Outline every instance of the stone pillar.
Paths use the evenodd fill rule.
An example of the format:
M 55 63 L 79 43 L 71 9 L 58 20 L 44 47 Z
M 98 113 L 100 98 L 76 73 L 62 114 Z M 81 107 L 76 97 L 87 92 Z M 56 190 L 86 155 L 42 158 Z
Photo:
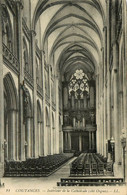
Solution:
M 43 137 L 42 132 L 42 122 L 40 121 L 38 121 L 38 155 L 41 156 L 42 156 L 43 153 L 42 148 L 42 143 L 43 145 L 42 140 L 42 135 Z
M 123 40 L 125 51 L 123 55 L 124 63 L 124 69 L 123 90 L 124 94 L 123 92 L 123 97 L 124 113 L 124 129 L 126 129 L 126 136 L 127 134 L 127 84 L 126 86 L 127 78 L 127 56 L 126 58 L 127 50 L 127 27 L 126 22 L 127 18 L 127 14 L 126 1 L 121 2 L 123 3 L 122 8 L 123 6 L 123 20 L 122 18 L 123 22 Z M 127 184 L 127 171 L 126 173 L 127 167 L 127 138 L 126 141 L 126 148 L 122 151 L 125 152 L 125 181 Z M 123 168 L 124 170 L 124 167 Z
M 85 117 L 83 117 L 83 127 L 85 127 Z
M 39 149 L 39 155 L 42 156 L 43 156 L 43 136 L 42 125 L 42 121 L 40 121 L 40 135 L 39 140 L 40 144 Z
M 18 123 L 19 121 L 18 120 L 19 116 L 17 110 L 16 112 L 16 159 L 18 162 L 19 158 L 19 127 Z
M 71 101 L 72 109 L 74 109 L 75 105 L 75 101 L 74 94 L 72 91 Z M 78 103 L 78 107 L 79 109 L 79 105 Z
M 90 152 L 92 148 L 91 145 L 92 147 L 91 142 L 91 131 L 89 131 L 89 150 Z
M 96 137 L 96 147 L 98 154 L 99 152 L 99 82 L 98 84 L 99 80 L 99 77 L 97 73 L 96 78 L 96 122 L 97 126 Z
M 7 126 L 3 128 L 7 129 L 6 130 L 6 148 L 4 148 L 4 152 L 7 152 L 3 155 L 7 158 L 5 159 L 8 160 L 8 116 L 7 119 L 6 123 L 7 124 L 3 123 Z M 5 138 L 5 137 L 4 136 L 4 138 Z
M 73 120 L 73 127 L 77 126 L 76 125 L 76 119 L 74 115 Z
M 68 132 L 68 150 L 71 150 L 71 134 L 72 133 Z
M 110 46 L 110 26 L 109 22 L 110 22 L 108 17 L 107 18 L 107 22 L 106 20 L 107 26 L 107 30 L 105 29 L 107 33 L 104 35 L 107 36 L 107 42 L 106 40 L 107 48 L 106 46 L 107 50 L 107 73 L 106 71 L 107 75 L 107 96 L 106 94 L 107 98 L 106 96 L 107 103 L 107 107 L 106 109 L 107 111 L 107 139 L 108 141 L 111 137 L 111 79 L 110 64 L 111 66 L 110 61 L 110 53 L 111 55 Z M 106 1 L 106 9 L 107 15 L 111 14 L 109 13 L 110 11 L 109 7 L 110 5 L 109 6 L 110 2 L 108 1 Z
M 53 136 L 53 154 L 55 154 L 55 128 L 53 126 L 52 130 Z
M 68 145 L 67 140 L 68 140 L 67 136 L 67 132 L 64 132 L 64 149 L 67 150 L 68 149 Z
M 68 84 L 69 83 L 65 82 L 63 84 L 63 94 L 64 100 L 63 98 L 63 103 L 65 110 L 68 106 Z
M 59 132 L 59 138 L 60 136 L 59 141 L 60 153 L 64 152 L 63 151 L 63 133 L 62 128 Z
M 120 138 L 119 140 L 120 135 L 119 128 L 118 113 L 119 113 L 118 106 L 119 106 L 118 103 L 119 103 L 118 100 L 118 81 L 119 83 L 118 76 L 118 47 L 116 42 L 113 47 L 113 54 L 114 58 L 113 56 L 114 62 L 113 60 L 114 70 L 114 98 L 113 96 L 114 100 L 114 122 L 113 126 L 114 126 L 113 132 L 113 136 L 115 140 L 115 158 L 114 171 L 114 175 L 117 176 L 119 175 L 120 177 L 121 170 L 121 166 L 119 165 L 120 159 L 120 152 L 121 154 L 120 146 L 121 148 L 120 142 Z
M 80 129 L 80 120 L 78 120 L 78 126 Z
M 102 95 L 101 100 L 101 138 L 100 136 L 101 142 L 101 154 L 104 155 L 104 98 Z
M 13 110 L 9 110 L 9 119 L 8 117 L 9 121 L 8 120 L 9 124 L 9 130 L 8 128 L 9 132 L 8 130 L 9 136 L 8 144 L 9 150 L 9 160 L 16 160 L 16 111 L 12 109 Z
M 46 126 L 47 130 L 47 134 L 48 146 L 48 155 L 52 154 L 51 153 L 51 132 L 50 125 L 48 125 Z
M 51 149 L 49 150 L 51 150 L 51 154 L 53 154 L 53 138 L 52 123 L 52 104 L 53 100 L 52 97 L 53 99 L 52 92 L 52 79 L 51 68 L 52 68 L 50 64 L 49 67 L 49 84 L 50 98 L 50 109 L 49 110 L 50 114 L 49 112 L 50 116 L 50 145 Z
M 79 98 L 78 101 L 78 109 L 80 109 L 81 103 Z M 74 106 L 75 106 L 75 105 L 74 104 Z
M 56 80 L 56 121 L 55 128 L 56 126 L 56 131 L 55 135 L 56 135 L 55 139 L 56 151 L 57 155 L 59 152 L 59 77 L 60 73 L 58 71 L 57 75 L 58 74 L 56 77 L 55 82 Z M 68 102 L 68 99 L 67 100 Z
M 82 151 L 82 137 L 80 133 L 79 136 L 79 151 Z
M 40 145 L 40 141 L 41 129 L 40 121 L 38 121 L 38 127 L 37 132 L 38 130 L 38 137 L 37 135 L 38 141 L 38 156 L 40 156 L 40 148 L 41 150 Z
M 94 88 L 91 84 L 90 89 L 90 107 L 93 108 L 94 106 Z
M 30 151 L 31 147 L 31 137 L 30 132 L 31 134 L 30 130 L 31 132 L 31 119 L 29 116 L 26 121 L 26 125 L 27 137 L 27 141 L 26 139 L 27 143 L 27 158 L 30 158 L 31 156 L 30 152 L 32 151 Z
M 19 1 L 17 0 L 17 31 L 17 43 L 15 43 L 19 46 L 17 48 L 18 52 L 17 53 L 20 66 L 20 70 L 19 81 L 18 85 L 20 86 L 23 85 L 24 79 L 24 74 L 23 57 L 23 46 L 22 33 L 23 35 L 22 30 L 22 25 L 23 9 L 23 4 Z M 20 152 L 19 156 L 20 160 L 25 160 L 25 151 L 24 147 L 25 143 L 25 126 L 23 122 L 23 91 L 21 86 L 19 89 L 19 135 L 20 139 L 19 137 Z
M 83 95 L 84 104 L 84 108 L 87 108 L 87 95 L 85 91 Z
M 33 157 L 34 157 L 33 147 L 34 143 L 32 142 L 34 141 L 33 134 L 34 136 L 33 131 L 33 117 L 31 117 L 31 125 L 30 126 L 31 130 L 30 135 L 31 139 L 30 143 L 31 142 L 30 152 L 30 156 Z
M 47 139 L 46 124 L 46 119 L 45 121 L 46 117 L 46 111 L 45 107 L 46 97 L 45 82 L 46 82 L 45 77 L 45 70 L 46 72 L 45 68 L 46 64 L 45 63 L 45 53 L 46 52 L 42 51 L 42 75 L 43 83 L 42 81 L 43 87 L 43 116 L 42 114 L 43 120 L 43 128 L 42 126 L 43 130 L 43 138 L 42 143 L 43 141 L 43 147 L 42 145 L 43 149 L 43 153 L 45 157 L 47 154 Z
M 31 48 L 32 53 L 31 54 L 32 59 L 33 75 L 34 83 L 33 98 L 33 127 L 34 139 L 34 143 L 33 147 L 34 145 L 33 151 L 34 149 L 34 157 L 37 158 L 38 156 L 38 146 L 37 131 L 38 133 L 37 124 L 37 83 L 36 78 L 37 80 L 36 75 L 36 62 L 35 58 L 36 54 L 35 47 L 36 49 L 35 40 L 36 32 L 33 30 L 31 30 L 31 44 L 32 50 Z
M 93 130 L 92 132 L 92 149 L 94 152 L 95 148 L 95 139 L 94 136 L 95 138 L 94 134 L 95 134 Z
M 106 148 L 107 132 L 107 69 L 108 71 L 107 66 L 108 66 L 107 63 L 107 59 L 108 61 L 107 56 L 107 26 L 104 26 L 103 30 L 104 32 L 104 43 L 105 41 L 104 48 L 104 142 L 103 153 L 106 158 Z

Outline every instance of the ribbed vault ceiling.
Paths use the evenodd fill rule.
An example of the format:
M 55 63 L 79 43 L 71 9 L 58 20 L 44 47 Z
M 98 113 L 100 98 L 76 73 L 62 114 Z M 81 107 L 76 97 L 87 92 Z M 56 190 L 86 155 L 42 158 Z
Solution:
M 36 6 L 35 13 L 33 19 L 33 25 L 35 29 L 40 18 L 41 27 L 41 31 L 42 49 L 49 51 L 45 54 L 47 55 L 48 63 L 59 68 L 60 71 L 68 76 L 72 74 L 77 67 L 83 68 L 86 73 L 94 72 L 95 73 L 99 67 L 101 63 L 101 59 L 102 53 L 101 48 L 103 47 L 104 35 L 103 29 L 105 24 L 105 13 L 106 5 L 105 0 L 73 0 L 71 1 L 67 0 L 61 1 L 63 0 L 39 0 Z

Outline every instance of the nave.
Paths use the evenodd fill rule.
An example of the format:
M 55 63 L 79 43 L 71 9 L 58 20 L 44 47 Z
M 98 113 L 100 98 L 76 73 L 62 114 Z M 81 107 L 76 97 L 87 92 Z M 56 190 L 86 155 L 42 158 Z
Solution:
M 0 179 L 11 181 L 26 179 L 35 180 L 37 176 L 40 181 L 44 180 L 48 182 L 53 175 L 59 173 L 56 168 L 60 168 L 70 159 L 73 154 L 77 156 L 71 165 L 66 177 L 98 177 L 109 176 L 122 179 L 122 183 L 127 182 L 127 175 L 126 171 L 127 167 L 126 141 L 127 135 L 127 56 L 127 15 L 126 0 L 29 0 L 1 0 L 0 3 Z M 62 182 L 62 174 L 56 182 Z M 67 154 L 71 154 L 70 158 Z

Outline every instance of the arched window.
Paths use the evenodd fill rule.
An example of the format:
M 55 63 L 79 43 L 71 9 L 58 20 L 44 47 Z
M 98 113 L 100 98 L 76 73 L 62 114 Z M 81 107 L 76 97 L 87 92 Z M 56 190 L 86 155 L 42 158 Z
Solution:
M 39 63 L 37 57 L 36 59 L 36 81 L 38 85 L 39 83 Z
M 6 7 L 3 7 L 2 10 L 2 38 L 3 42 L 10 50 L 11 52 L 13 49 L 13 44 L 12 46 L 13 40 L 12 26 L 9 14 Z
M 89 94 L 89 90 L 88 79 L 87 75 L 84 73 L 82 69 L 77 69 L 73 75 L 71 77 L 69 84 L 69 96 L 70 98 L 73 93 L 76 100 L 77 99 L 83 99 L 83 94 L 85 91 L 88 95 Z
M 28 54 L 28 50 L 27 45 L 25 38 L 23 38 L 23 55 L 24 67 L 25 71 L 29 72 L 30 71 L 29 66 Z

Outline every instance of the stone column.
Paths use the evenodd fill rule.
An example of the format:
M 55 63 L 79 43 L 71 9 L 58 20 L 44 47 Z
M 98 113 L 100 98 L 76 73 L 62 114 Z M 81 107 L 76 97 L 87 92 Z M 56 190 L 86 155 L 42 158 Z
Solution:
M 78 126 L 80 129 L 80 120 L 78 120 Z
M 107 139 L 108 141 L 111 137 L 111 79 L 110 64 L 111 66 L 110 57 L 111 52 L 110 47 L 110 22 L 108 17 L 107 18 L 107 22 L 106 20 L 107 28 L 107 43 L 106 41 L 107 45 L 107 96 L 106 94 L 107 98 L 106 96 L 107 100 L 107 109 L 106 107 L 107 113 Z M 109 13 L 110 11 L 109 7 L 110 5 L 109 6 L 110 2 L 108 1 L 106 1 L 106 9 L 107 15 L 111 14 Z M 109 152 L 108 157 L 110 160 L 110 154 Z M 107 145 L 108 147 L 108 144 Z
M 76 119 L 74 115 L 73 120 L 73 127 L 77 126 L 76 125 Z
M 99 140 L 100 142 L 99 137 L 99 76 L 97 73 L 96 78 L 96 122 L 97 126 L 96 139 L 96 145 L 97 151 L 99 154 Z
M 51 149 L 49 150 L 51 150 L 51 154 L 53 154 L 53 137 L 52 124 L 52 104 L 53 100 L 52 97 L 53 99 L 52 92 L 52 79 L 51 68 L 52 68 L 50 64 L 49 67 L 49 84 L 50 98 L 50 109 L 49 110 L 50 114 L 49 112 L 50 116 L 50 142 L 51 140 L 50 145 Z
M 38 156 L 40 155 L 40 122 L 38 120 L 37 125 L 37 144 Z
M 93 130 L 92 135 L 92 149 L 94 152 L 95 148 L 95 134 Z
M 17 43 L 15 43 L 19 46 L 17 48 L 18 52 L 17 53 L 20 66 L 20 70 L 19 81 L 18 85 L 20 86 L 23 85 L 24 79 L 24 74 L 23 57 L 23 46 L 22 33 L 23 35 L 22 30 L 22 25 L 23 9 L 23 4 L 19 1 L 17 0 L 17 31 Z M 23 122 L 23 91 L 21 86 L 19 89 L 19 144 L 20 148 L 19 155 L 20 160 L 25 160 L 25 152 L 24 148 L 25 140 L 25 126 Z
M 68 106 L 68 84 L 69 83 L 65 82 L 63 84 L 63 95 L 64 99 L 63 100 L 64 108 L 66 109 Z
M 56 130 L 55 137 L 56 135 L 55 139 L 56 151 L 57 155 L 59 152 L 59 77 L 60 73 L 58 72 L 55 79 L 56 83 L 56 125 L 55 123 Z M 68 98 L 67 101 L 68 103 Z
M 72 109 L 74 109 L 75 105 L 75 101 L 74 94 L 72 91 L 71 101 Z M 78 103 L 78 109 L 79 107 L 79 101 Z
M 45 109 L 46 111 L 45 106 L 46 97 L 45 82 L 46 82 L 45 77 L 45 70 L 46 72 L 45 68 L 46 64 L 45 63 L 45 51 L 42 51 L 42 75 L 43 83 L 42 81 L 43 87 L 43 116 L 42 114 L 43 120 L 43 147 L 42 145 L 43 149 L 44 156 L 48 155 L 47 154 L 47 139 L 46 124 L 46 119 L 45 121 L 46 117 L 46 114 Z
M 33 134 L 34 136 L 33 131 L 33 117 L 31 117 L 31 122 L 30 126 L 31 130 L 30 134 L 31 140 L 30 139 L 31 144 L 30 151 L 30 156 L 33 157 L 34 157 L 33 147 L 34 143 L 32 142 L 34 141 Z
M 51 132 L 50 125 L 48 125 L 46 126 L 47 130 L 47 134 L 48 146 L 48 155 L 52 154 L 51 153 Z
M 18 118 L 19 118 L 18 111 L 16 111 L 16 159 L 18 162 L 19 158 L 19 126 L 18 121 L 19 123 Z
M 92 148 L 91 137 L 91 131 L 89 131 L 89 150 L 90 152 Z
M 26 125 L 27 137 L 27 141 L 26 139 L 27 143 L 27 158 L 30 158 L 31 154 L 30 155 L 31 141 L 31 137 L 30 132 L 31 134 L 30 130 L 31 132 L 31 119 L 29 116 L 26 121 Z
M 101 142 L 101 154 L 104 155 L 104 98 L 102 95 L 101 100 L 101 138 L 100 136 Z
M 31 30 L 31 49 L 32 47 L 31 52 L 32 50 L 31 56 L 32 60 L 33 74 L 34 83 L 33 98 L 33 130 L 34 136 L 33 134 L 34 140 L 34 146 L 33 144 L 34 148 L 33 149 L 34 153 L 34 157 L 37 158 L 38 156 L 38 146 L 37 131 L 38 131 L 37 126 L 37 88 L 36 73 L 36 62 L 35 58 L 36 54 L 35 47 L 36 49 L 35 40 L 36 32 L 33 30 Z
M 79 137 L 79 151 L 82 151 L 82 137 L 80 132 Z
M 64 149 L 67 150 L 68 148 L 68 146 L 67 139 L 68 141 L 67 132 L 64 132 L 64 136 L 65 134 L 64 139 Z
M 8 161 L 8 118 L 7 116 L 6 127 L 3 128 L 6 128 L 6 149 L 4 148 L 5 149 L 4 153 L 6 150 L 6 154 L 4 154 L 4 155 Z M 4 138 L 5 138 L 5 137 L 4 136 Z
M 9 119 L 8 117 L 9 121 L 8 120 L 9 124 L 9 132 L 8 130 L 9 136 L 8 144 L 9 150 L 9 160 L 16 160 L 16 112 L 13 108 L 12 110 L 9 110 Z
M 42 156 L 42 141 L 41 143 L 42 137 L 42 122 L 40 121 L 38 121 L 38 155 L 41 156 Z
M 121 151 L 120 149 L 121 145 L 119 137 L 120 137 L 119 126 L 118 115 L 119 111 L 118 109 L 119 105 L 118 98 L 118 84 L 119 80 L 118 79 L 118 47 L 116 42 L 113 47 L 113 54 L 114 58 L 113 56 L 114 61 L 113 59 L 114 71 L 114 98 L 113 96 L 114 100 L 114 125 L 113 123 L 114 128 L 113 132 L 113 136 L 115 140 L 115 158 L 114 171 L 114 175 L 117 176 L 119 175 L 120 177 L 121 170 L 121 166 L 119 165 L 120 159 L 120 155 Z
M 55 154 L 55 128 L 53 126 L 52 130 L 53 134 L 53 154 Z
M 80 109 L 81 103 L 79 98 L 78 101 L 78 109 Z M 74 106 L 75 106 L 75 105 L 74 104 Z
M 90 107 L 93 108 L 94 106 L 94 88 L 91 84 L 90 89 Z
M 87 108 L 87 96 L 85 92 L 84 92 L 83 96 L 84 104 L 84 108 Z
M 83 127 L 85 127 L 85 117 L 83 117 Z
M 71 150 L 71 134 L 72 133 L 68 132 L 68 150 Z
M 104 39 L 105 43 L 104 48 L 104 143 L 103 150 L 103 154 L 106 158 L 106 147 L 107 131 L 107 27 L 106 25 L 103 29 L 104 33 Z
M 59 141 L 60 153 L 64 152 L 63 151 L 63 133 L 62 128 L 59 133 L 59 135 L 60 133 L 59 138 L 60 136 Z
M 123 55 L 124 65 L 124 75 L 123 79 L 124 77 L 123 82 L 123 97 L 124 113 L 124 129 L 126 129 L 126 136 L 127 134 L 127 84 L 126 86 L 127 78 L 127 56 L 126 58 L 127 50 L 127 26 L 126 24 L 127 16 L 126 1 L 121 2 L 123 3 L 122 8 L 123 6 L 123 16 L 122 21 L 123 19 L 122 23 L 123 21 L 123 40 L 125 51 Z M 126 148 L 122 151 L 125 152 L 125 170 L 127 170 L 127 139 L 126 142 Z M 125 172 L 125 181 L 127 184 L 127 172 Z
M 40 144 L 39 149 L 40 147 L 39 151 L 39 155 L 42 156 L 43 156 L 43 136 L 42 125 L 42 121 L 40 121 L 40 135 L 39 140 Z

